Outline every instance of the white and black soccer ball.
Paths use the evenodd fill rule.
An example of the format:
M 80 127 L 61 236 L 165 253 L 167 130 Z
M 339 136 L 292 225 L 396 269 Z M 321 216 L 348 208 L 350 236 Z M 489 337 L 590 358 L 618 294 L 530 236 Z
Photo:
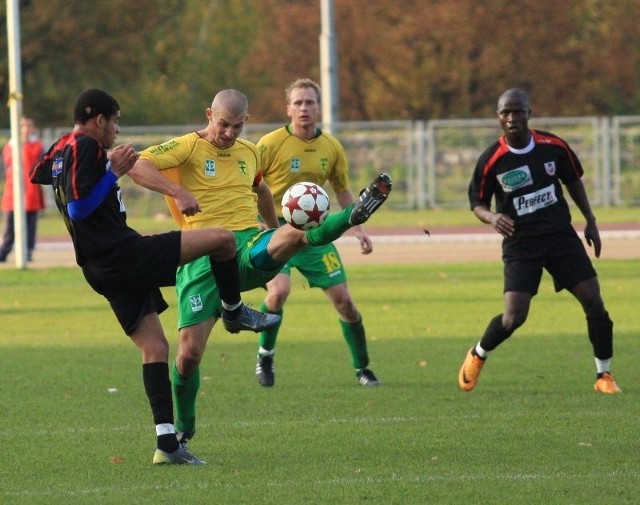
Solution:
M 307 182 L 301 182 L 293 185 L 287 189 L 283 196 L 281 204 L 284 219 L 295 228 L 305 230 L 317 227 L 321 225 L 329 214 L 330 208 L 329 196 L 323 188 L 315 183 Z

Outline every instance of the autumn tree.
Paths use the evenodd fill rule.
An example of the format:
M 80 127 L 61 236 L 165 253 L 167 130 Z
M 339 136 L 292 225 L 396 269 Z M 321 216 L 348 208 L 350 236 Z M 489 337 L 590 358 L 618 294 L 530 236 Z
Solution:
M 494 114 L 496 97 L 507 87 L 521 86 L 530 91 L 537 116 L 640 114 L 640 22 L 640 1 L 577 0 L 563 3 L 559 10 L 557 0 L 365 0 L 334 0 L 335 7 L 341 120 L 375 120 L 486 117 Z M 100 86 L 113 93 L 121 103 L 125 124 L 198 124 L 215 91 L 236 86 L 250 97 L 251 122 L 284 122 L 284 88 L 291 80 L 305 75 L 320 81 L 319 43 L 320 27 L 320 0 L 308 0 L 118 0 L 89 2 L 85 0 L 20 1 L 24 108 L 42 125 L 70 125 L 72 102 L 83 87 Z M 8 93 L 7 51 L 0 54 L 0 99 L 6 104 Z M 8 125 L 8 108 L 0 109 L 0 124 Z M 6 25 L 4 1 L 0 1 L 0 22 Z M 6 48 L 6 32 L 0 32 L 0 39 Z

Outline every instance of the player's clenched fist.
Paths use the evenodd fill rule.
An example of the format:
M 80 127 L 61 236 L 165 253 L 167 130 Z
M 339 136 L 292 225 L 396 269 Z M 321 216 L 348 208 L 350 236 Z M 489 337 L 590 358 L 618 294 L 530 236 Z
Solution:
M 115 147 L 108 152 L 107 156 L 111 164 L 110 171 L 114 173 L 119 177 L 127 173 L 133 166 L 137 160 L 139 155 L 135 148 L 130 144 L 123 144 Z

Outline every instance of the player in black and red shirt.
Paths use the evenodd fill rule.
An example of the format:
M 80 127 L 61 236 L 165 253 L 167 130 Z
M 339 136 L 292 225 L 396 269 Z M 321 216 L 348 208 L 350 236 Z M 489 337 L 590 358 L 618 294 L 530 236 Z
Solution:
M 132 168 L 138 157 L 137 151 L 128 143 L 111 149 L 119 132 L 120 109 L 116 100 L 104 91 L 95 88 L 83 91 L 76 100 L 74 111 L 74 129 L 55 142 L 40 162 L 31 170 L 31 182 L 52 185 L 56 202 L 73 242 L 77 262 L 91 287 L 106 298 L 124 331 L 141 351 L 143 364 L 143 380 L 156 426 L 157 446 L 153 460 L 153 464 L 204 464 L 178 441 L 175 430 L 171 386 L 168 367 L 169 344 L 163 331 L 158 315 L 168 307 L 159 288 L 175 285 L 177 267 L 198 258 L 209 256 L 213 277 L 220 288 L 224 327 L 234 333 L 243 330 L 261 331 L 279 323 L 280 317 L 261 313 L 247 307 L 241 302 L 235 240 L 233 233 L 221 228 L 207 228 L 143 236 L 127 225 L 125 208 L 117 180 Z M 196 213 L 200 209 L 194 208 L 189 212 Z
M 600 256 L 601 242 L 596 222 L 582 181 L 583 169 L 576 155 L 565 141 L 550 133 L 528 129 L 528 122 L 531 112 L 528 95 L 520 89 L 509 89 L 499 97 L 497 112 L 504 135 L 482 153 L 478 161 L 469 186 L 469 199 L 471 208 L 479 220 L 493 226 L 503 237 L 502 247 L 504 267 L 504 312 L 491 320 L 481 340 L 468 351 L 459 373 L 458 381 L 461 389 L 468 392 L 474 389 L 488 353 L 498 346 L 526 321 L 532 297 L 536 295 L 544 268 L 552 275 L 556 292 L 567 288 L 581 304 L 586 316 L 588 335 L 593 347 L 597 374 L 594 390 L 603 393 L 621 393 L 620 389 L 610 373 L 610 363 L 613 352 L 613 325 L 602 299 L 597 275 L 585 248 L 572 225 L 569 207 L 563 193 L 565 188 L 586 220 L 584 233 L 587 243 L 594 248 L 596 257 Z M 490 209 L 495 198 L 495 213 Z

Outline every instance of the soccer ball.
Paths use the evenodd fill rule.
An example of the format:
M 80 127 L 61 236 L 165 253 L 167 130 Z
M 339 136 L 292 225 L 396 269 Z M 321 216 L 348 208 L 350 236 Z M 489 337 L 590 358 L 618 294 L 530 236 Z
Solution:
M 281 204 L 284 219 L 295 228 L 305 230 L 320 226 L 325 220 L 329 213 L 330 204 L 328 195 L 323 188 L 314 183 L 308 182 L 301 182 L 293 185 L 287 189 L 283 196 Z

